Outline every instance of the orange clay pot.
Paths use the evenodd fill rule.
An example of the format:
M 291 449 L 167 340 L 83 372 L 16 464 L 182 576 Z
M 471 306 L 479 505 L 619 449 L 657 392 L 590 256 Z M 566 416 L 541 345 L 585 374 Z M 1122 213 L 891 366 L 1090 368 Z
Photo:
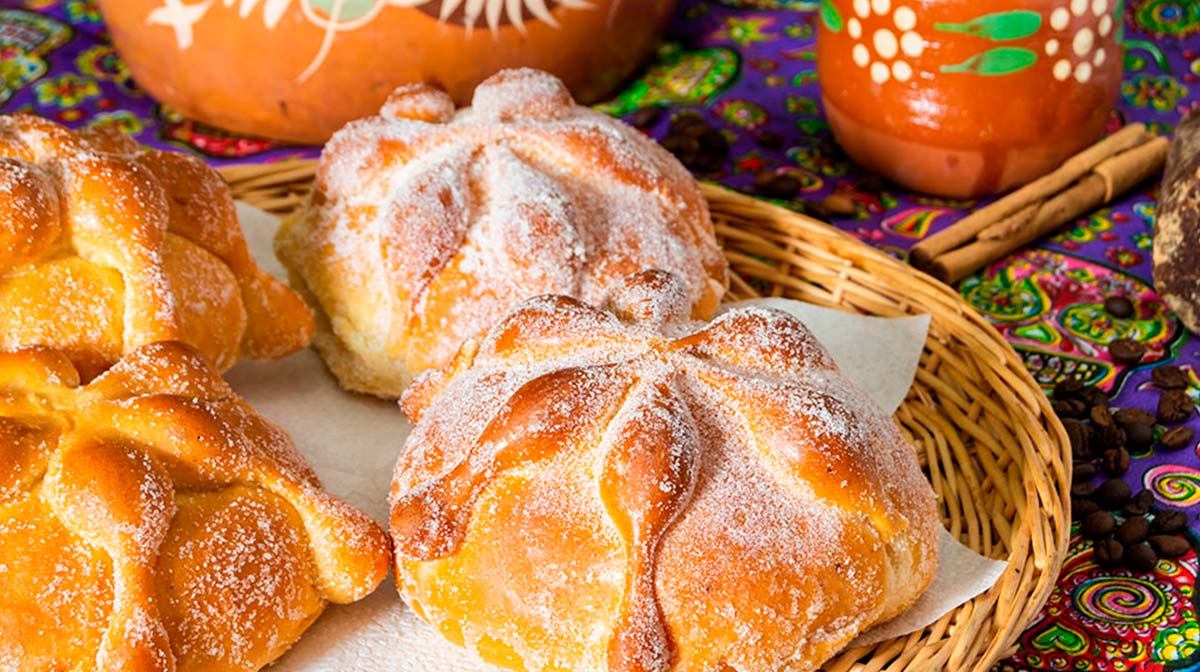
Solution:
M 98 0 L 117 49 L 137 82 L 154 96 L 188 116 L 234 131 L 302 143 L 321 143 L 349 120 L 375 113 L 393 89 L 403 83 L 422 81 L 447 89 L 459 104 L 468 103 L 475 85 L 501 68 L 527 66 L 546 70 L 562 78 L 578 99 L 586 103 L 602 98 L 619 85 L 656 46 L 677 0 L 486 0 L 479 2 L 444 0 Z
M 1120 0 L 823 0 L 821 10 L 817 62 L 824 107 L 833 133 L 846 152 L 863 166 L 911 189 L 952 197 L 974 197 L 1006 190 L 1044 174 L 1100 136 L 1118 95 L 1122 72 Z

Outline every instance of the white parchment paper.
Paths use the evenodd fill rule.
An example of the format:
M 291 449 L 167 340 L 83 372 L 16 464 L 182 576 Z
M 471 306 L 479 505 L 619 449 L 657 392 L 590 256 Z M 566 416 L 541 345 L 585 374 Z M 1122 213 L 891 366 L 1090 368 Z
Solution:
M 288 431 L 330 492 L 349 501 L 386 525 L 388 492 L 394 463 L 410 427 L 395 404 L 342 391 L 311 348 L 276 362 L 242 362 L 226 374 L 231 384 L 253 407 Z M 403 605 L 390 578 L 371 596 L 353 605 L 332 605 L 289 652 L 270 669 L 289 672 L 348 670 L 363 672 L 493 672 L 497 670 L 447 642 Z M 929 324 L 929 316 L 895 319 L 864 317 L 784 299 L 759 299 L 750 302 L 796 313 L 829 351 L 842 370 L 890 413 L 899 407 L 912 383 Z M 976 555 L 943 530 L 939 540 L 939 569 L 929 590 L 906 613 L 863 634 L 851 646 L 870 644 L 919 630 L 994 585 L 1006 563 Z M 264 269 L 282 278 L 286 275 L 271 250 L 277 219 L 240 202 L 237 207 L 252 251 Z

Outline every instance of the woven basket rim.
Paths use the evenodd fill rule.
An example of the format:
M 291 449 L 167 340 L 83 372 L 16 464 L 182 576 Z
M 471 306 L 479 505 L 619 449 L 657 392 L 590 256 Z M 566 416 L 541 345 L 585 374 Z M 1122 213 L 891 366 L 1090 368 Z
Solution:
M 823 222 L 713 183 L 700 183 L 733 270 L 732 294 L 739 299 L 753 294 L 792 297 L 860 313 L 893 315 L 930 313 L 932 322 L 916 381 L 897 417 L 919 455 L 925 447 L 923 464 L 943 504 L 943 523 L 966 545 L 988 556 L 1007 554 L 1007 566 L 995 586 L 920 631 L 873 646 L 846 651 L 825 664 L 822 670 L 968 670 L 984 672 L 1007 653 L 1052 592 L 1066 553 L 1069 530 L 1070 444 L 1046 397 L 1009 343 L 952 288 Z M 280 215 L 300 205 L 314 176 L 317 160 L 292 159 L 266 164 L 236 166 L 220 169 L 238 199 Z

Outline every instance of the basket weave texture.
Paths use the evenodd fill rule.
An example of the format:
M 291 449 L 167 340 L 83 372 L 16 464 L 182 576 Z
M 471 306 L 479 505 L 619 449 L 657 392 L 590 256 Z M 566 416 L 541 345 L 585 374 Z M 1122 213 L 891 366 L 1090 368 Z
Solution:
M 731 299 L 780 296 L 868 315 L 891 317 L 930 313 L 931 326 L 913 387 L 895 417 L 916 451 L 937 495 L 944 524 L 960 541 L 985 556 L 1009 561 L 996 585 L 923 630 L 870 647 L 846 650 L 823 667 L 827 672 L 941 670 L 983 672 L 1007 654 L 1046 600 L 1059 574 L 1070 528 L 1068 505 L 1070 451 L 1067 437 L 1040 389 L 1005 340 L 952 289 L 817 220 L 714 185 L 701 185 L 732 270 Z M 316 161 L 294 160 L 272 164 L 235 166 L 221 169 L 238 199 L 281 215 L 299 206 L 312 182 Z

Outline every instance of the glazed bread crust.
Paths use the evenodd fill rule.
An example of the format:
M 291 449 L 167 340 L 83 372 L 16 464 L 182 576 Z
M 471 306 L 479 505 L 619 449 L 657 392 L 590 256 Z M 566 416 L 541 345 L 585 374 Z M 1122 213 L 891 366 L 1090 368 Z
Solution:
M 127 136 L 93 129 L 74 132 L 37 116 L 21 114 L 0 117 L 0 219 L 6 223 L 0 230 L 0 348 L 9 350 L 38 345 L 65 351 L 86 380 L 92 378 L 142 344 L 177 339 L 193 345 L 219 369 L 228 369 L 243 355 L 258 358 L 280 357 L 307 346 L 313 327 L 311 314 L 297 294 L 259 269 L 246 247 L 229 188 L 214 171 L 192 156 L 143 148 Z
M 195 350 L 178 342 L 161 342 L 136 349 L 88 385 L 81 384 L 79 373 L 64 353 L 38 348 L 0 354 L 0 669 L 18 671 L 67 670 L 117 672 L 248 672 L 260 669 L 284 653 L 330 602 L 348 603 L 368 595 L 386 576 L 390 555 L 388 538 L 373 520 L 325 492 L 286 434 L 247 406 Z
M 464 339 L 481 334 L 521 300 L 542 293 L 558 293 L 597 303 L 620 277 L 649 267 L 672 271 L 684 279 L 695 318 L 710 318 L 727 285 L 727 266 L 714 235 L 706 203 L 686 169 L 650 139 L 621 122 L 574 103 L 560 80 L 531 69 L 499 72 L 477 88 L 471 108 L 457 109 L 447 94 L 422 84 L 398 88 L 377 116 L 347 124 L 325 147 L 310 201 L 283 224 L 276 241 L 277 254 L 291 272 L 292 280 L 320 314 L 315 345 L 345 388 L 395 398 L 418 371 L 447 364 Z
M 690 321 L 685 287 L 664 273 L 645 272 L 622 281 L 603 311 L 563 295 L 534 298 L 518 307 L 478 342 L 470 341 L 448 367 L 419 376 L 402 403 L 415 425 L 397 463 L 391 495 L 391 530 L 396 548 L 396 581 L 411 608 L 450 640 L 499 665 L 518 670 L 802 672 L 815 669 L 864 630 L 907 609 L 927 587 L 936 569 L 937 514 L 934 494 L 896 423 L 839 373 L 831 358 L 798 319 L 760 307 L 728 311 L 708 324 Z

